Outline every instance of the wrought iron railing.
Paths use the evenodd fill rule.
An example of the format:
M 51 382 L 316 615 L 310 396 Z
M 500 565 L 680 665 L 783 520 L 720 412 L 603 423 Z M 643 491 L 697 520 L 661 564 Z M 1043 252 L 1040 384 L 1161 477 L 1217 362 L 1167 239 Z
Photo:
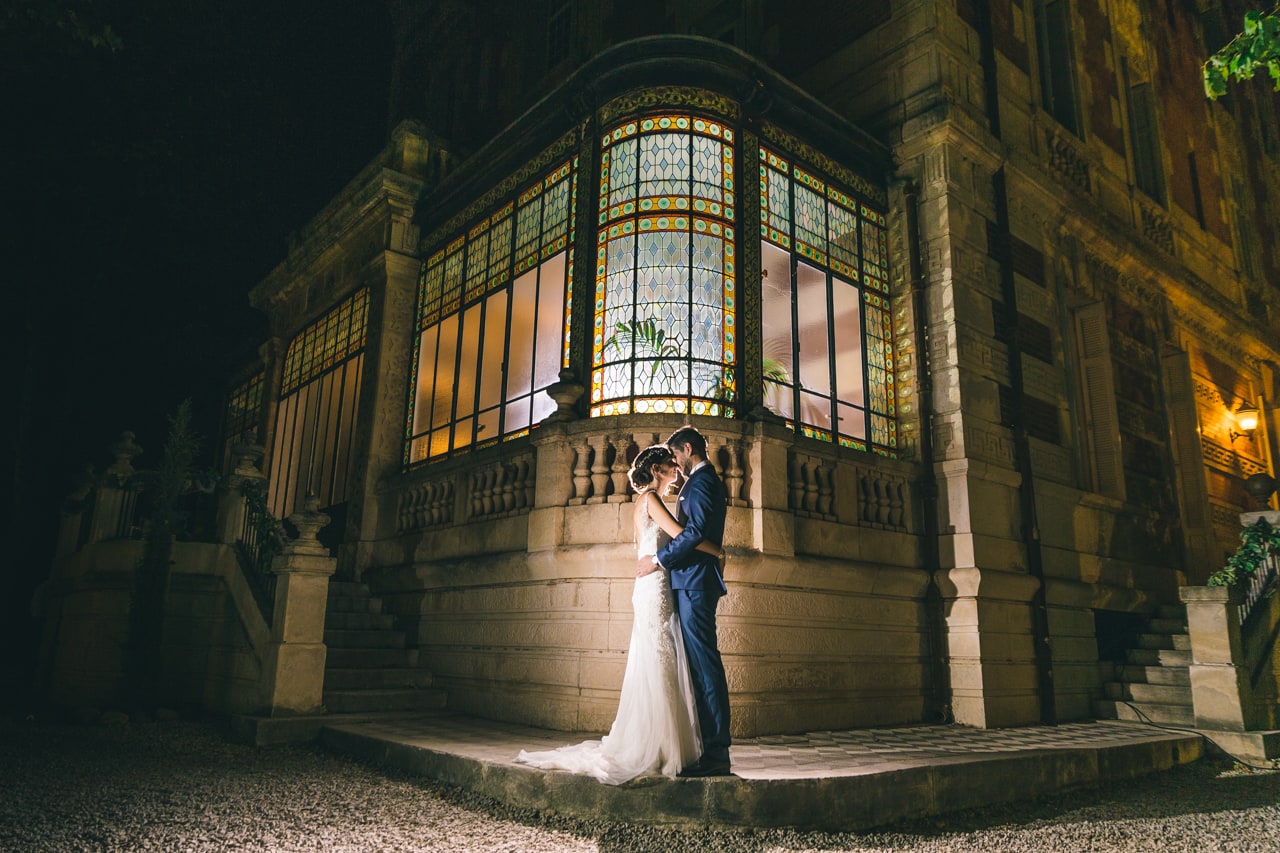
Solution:
M 1239 617 L 1241 625 L 1245 624 L 1257 608 L 1258 603 L 1267 597 L 1273 592 L 1280 569 L 1280 557 L 1275 549 L 1268 549 L 1266 558 L 1249 574 L 1245 576 L 1241 582 L 1242 599 L 1239 608 Z
M 285 538 L 283 529 L 267 508 L 265 499 L 260 490 L 245 488 L 244 512 L 240 536 L 235 545 L 238 561 L 256 602 L 267 624 L 271 624 L 274 608 L 276 577 L 271 568 L 275 556 L 281 553 Z

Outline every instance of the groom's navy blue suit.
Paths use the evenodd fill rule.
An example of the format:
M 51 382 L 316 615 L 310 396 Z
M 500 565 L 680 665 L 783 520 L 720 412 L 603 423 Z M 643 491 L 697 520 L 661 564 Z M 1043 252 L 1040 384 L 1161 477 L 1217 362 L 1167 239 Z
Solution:
M 658 551 L 657 560 L 668 570 L 689 661 L 704 748 L 704 759 L 728 762 L 730 741 L 728 691 L 724 668 L 717 645 L 716 610 L 719 598 L 727 593 L 716 557 L 695 548 L 702 539 L 714 544 L 722 544 L 726 512 L 725 491 L 711 464 L 703 464 L 689 476 L 679 495 L 677 521 L 685 528 L 682 533 Z

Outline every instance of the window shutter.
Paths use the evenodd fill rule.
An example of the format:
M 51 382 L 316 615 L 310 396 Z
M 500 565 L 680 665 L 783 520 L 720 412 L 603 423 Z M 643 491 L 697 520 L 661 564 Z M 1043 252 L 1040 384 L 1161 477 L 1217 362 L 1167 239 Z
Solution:
M 1104 305 L 1099 302 L 1075 310 L 1075 321 L 1081 378 L 1083 389 L 1085 428 L 1094 491 L 1123 500 L 1125 496 L 1125 485 L 1113 367 Z

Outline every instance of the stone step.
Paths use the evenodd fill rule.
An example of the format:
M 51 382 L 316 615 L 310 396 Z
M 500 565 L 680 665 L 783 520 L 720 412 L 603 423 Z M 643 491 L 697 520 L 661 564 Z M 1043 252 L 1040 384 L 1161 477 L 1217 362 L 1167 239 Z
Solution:
M 326 668 L 345 669 L 395 667 L 412 667 L 417 665 L 419 653 L 417 649 L 393 648 L 331 648 L 327 651 Z
M 327 600 L 327 613 L 339 612 L 368 613 L 380 614 L 382 610 L 382 602 L 380 598 L 365 596 L 336 595 L 331 592 Z
M 370 597 L 370 590 L 367 584 L 357 582 L 331 579 L 328 586 L 329 593 L 330 595 Z
M 1183 634 L 1153 633 L 1139 634 L 1139 647 L 1143 649 L 1166 650 L 1190 650 L 1189 635 Z
M 1189 708 L 1193 705 L 1189 685 L 1112 682 L 1108 682 L 1104 687 L 1106 698 L 1112 700 L 1127 700 L 1141 705 L 1146 703 L 1169 706 L 1183 705 Z
M 339 612 L 331 611 L 326 614 L 325 626 L 326 630 L 394 630 L 394 617 L 388 614 L 357 612 Z
M 430 670 L 414 667 L 381 667 L 379 668 L 327 668 L 325 672 L 324 688 L 328 691 L 361 690 L 376 690 L 396 688 L 425 688 L 433 685 L 433 676 Z
M 1184 667 L 1190 666 L 1192 661 L 1190 651 L 1170 649 L 1151 649 L 1128 649 L 1127 658 L 1129 664 L 1143 666 L 1161 666 Z
M 400 649 L 406 646 L 405 632 L 390 630 L 324 630 L 324 642 L 330 649 L 337 648 L 391 648 Z
M 1167 705 L 1147 703 L 1127 703 L 1119 701 L 1099 699 L 1094 701 L 1093 706 L 1094 714 L 1101 719 L 1116 719 L 1139 722 L 1148 722 L 1166 725 L 1192 727 L 1194 723 L 1194 715 L 1191 707 L 1180 705 Z
M 323 693 L 323 701 L 328 713 L 359 713 L 379 711 L 419 710 L 436 710 L 445 708 L 446 696 L 445 691 L 434 689 L 407 689 L 341 690 Z
M 1173 635 L 1185 634 L 1187 631 L 1186 619 L 1154 618 L 1149 622 L 1148 629 L 1154 633 L 1165 633 Z
M 1190 686 L 1189 666 L 1131 665 L 1116 665 L 1115 670 L 1115 680 L 1132 684 L 1136 683 Z
M 1185 625 L 1187 617 L 1185 605 L 1162 605 L 1157 608 L 1157 618 L 1170 619 L 1174 619 L 1178 620 Z

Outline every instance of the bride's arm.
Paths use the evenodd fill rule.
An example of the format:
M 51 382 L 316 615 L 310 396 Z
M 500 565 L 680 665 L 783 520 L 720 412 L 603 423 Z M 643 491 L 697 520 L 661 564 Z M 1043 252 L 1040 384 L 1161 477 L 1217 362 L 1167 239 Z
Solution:
M 649 515 L 672 540 L 685 530 L 671 515 L 664 503 L 653 490 L 645 494 L 645 499 L 648 503 Z M 722 548 L 705 540 L 701 540 L 694 548 L 720 559 L 723 568 L 724 552 Z

